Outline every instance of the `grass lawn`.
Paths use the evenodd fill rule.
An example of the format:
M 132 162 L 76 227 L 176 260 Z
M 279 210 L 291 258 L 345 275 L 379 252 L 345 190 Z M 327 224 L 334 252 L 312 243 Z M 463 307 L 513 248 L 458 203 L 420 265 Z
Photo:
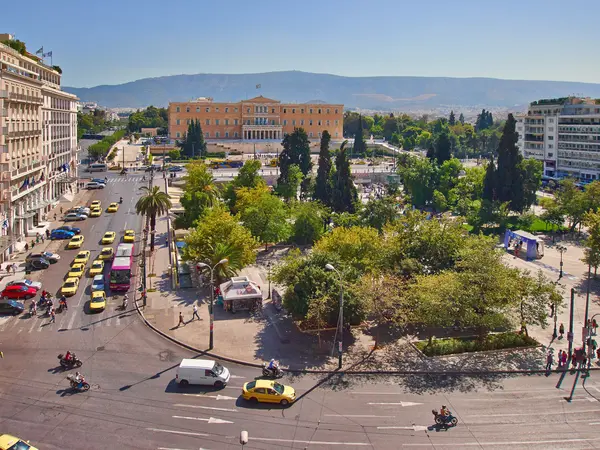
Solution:
M 427 356 L 438 356 L 471 352 L 505 349 L 531 347 L 539 345 L 536 340 L 523 334 L 515 332 L 508 332 L 487 335 L 483 341 L 478 340 L 476 337 L 460 338 L 434 339 L 430 346 L 429 341 L 419 341 L 414 345 Z

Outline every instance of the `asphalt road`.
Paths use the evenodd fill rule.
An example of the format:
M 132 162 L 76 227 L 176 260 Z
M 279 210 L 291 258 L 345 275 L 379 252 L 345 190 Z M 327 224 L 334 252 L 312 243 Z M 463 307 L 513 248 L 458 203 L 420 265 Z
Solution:
M 566 403 L 563 398 L 570 389 L 574 377 L 568 374 L 560 390 L 555 387 L 559 375 L 482 379 L 449 377 L 442 380 L 425 377 L 285 377 L 281 382 L 293 385 L 299 394 L 298 401 L 289 407 L 250 405 L 239 398 L 242 383 L 259 375 L 256 369 L 225 363 L 232 372 L 231 384 L 219 391 L 194 387 L 181 391 L 174 382 L 175 368 L 182 358 L 198 356 L 165 340 L 148 329 L 133 310 L 119 311 L 120 298 L 110 301 L 106 311 L 92 316 L 86 313 L 88 277 L 77 294 L 71 298 L 68 311 L 58 315 L 56 324 L 48 324 L 48 318 L 9 317 L 0 319 L 0 348 L 5 354 L 0 361 L 0 430 L 26 438 L 41 449 L 99 450 L 104 449 L 239 449 L 239 431 L 247 430 L 251 439 L 246 449 L 420 448 L 451 449 L 461 448 L 510 449 L 599 448 L 600 441 L 595 429 L 600 422 L 600 391 L 599 374 L 593 374 L 585 389 L 579 388 L 572 403 Z M 99 241 L 105 230 L 114 230 L 120 236 L 125 228 L 141 229 L 141 221 L 132 211 L 141 181 L 133 176 L 108 175 L 111 179 L 105 191 L 95 191 L 92 198 L 102 200 L 104 208 L 122 194 L 124 202 L 116 214 L 103 213 L 102 217 L 81 222 L 86 241 L 83 248 L 96 253 L 101 247 Z M 81 369 L 93 388 L 87 393 L 72 393 L 55 356 L 67 349 L 74 351 L 85 362 Z M 44 288 L 55 292 L 59 287 L 75 250 L 59 250 L 62 260 L 43 273 Z M 431 409 L 438 409 L 445 403 L 460 420 L 458 427 L 446 431 L 434 428 Z M 136 277 L 131 286 L 140 284 Z

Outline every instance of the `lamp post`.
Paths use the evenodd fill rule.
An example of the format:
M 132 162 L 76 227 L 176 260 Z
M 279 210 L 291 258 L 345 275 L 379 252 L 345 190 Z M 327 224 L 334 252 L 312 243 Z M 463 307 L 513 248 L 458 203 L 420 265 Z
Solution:
M 559 278 L 560 280 L 563 276 L 563 255 L 567 250 L 566 246 L 560 245 L 555 246 L 560 253 L 560 267 Z
M 271 297 L 271 262 L 269 262 L 267 263 L 268 273 L 268 297 L 266 298 L 270 299 Z
M 210 308 L 209 306 L 210 320 L 209 348 L 209 350 L 212 350 L 214 346 L 214 341 L 213 337 L 214 329 L 213 323 L 214 325 L 214 271 L 218 265 L 224 264 L 228 262 L 227 258 L 221 260 L 212 267 L 205 263 L 198 263 L 198 266 L 208 268 L 210 272 L 211 295 Z
M 339 319 L 338 319 L 340 334 L 338 346 L 338 369 L 342 369 L 343 347 L 343 285 L 342 276 L 340 272 L 332 265 L 328 263 L 325 266 L 326 270 L 333 271 L 338 275 L 340 284 L 339 305 Z

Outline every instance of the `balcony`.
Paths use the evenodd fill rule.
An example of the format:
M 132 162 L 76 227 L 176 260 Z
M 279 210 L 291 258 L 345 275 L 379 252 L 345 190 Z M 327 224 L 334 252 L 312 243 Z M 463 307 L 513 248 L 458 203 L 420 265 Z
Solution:
M 8 92 L 8 98 L 10 101 L 17 102 L 19 102 L 41 104 L 43 103 L 43 98 L 40 96 L 34 96 L 23 94 L 14 93 L 10 92 L 9 94 Z
M 41 136 L 41 129 L 37 129 L 33 130 L 13 131 L 8 131 L 8 137 L 10 138 L 31 137 Z
M 24 196 L 36 191 L 42 187 L 46 185 L 46 181 L 38 182 L 33 185 L 29 185 L 24 187 L 13 187 L 11 190 L 11 201 L 14 201 Z
M 11 175 L 13 179 L 16 179 L 29 174 L 39 169 L 43 166 L 42 162 L 38 161 L 38 162 L 31 164 L 31 165 L 12 170 Z
M 6 90 L 0 90 L 0 99 L 4 99 L 8 98 L 8 91 Z

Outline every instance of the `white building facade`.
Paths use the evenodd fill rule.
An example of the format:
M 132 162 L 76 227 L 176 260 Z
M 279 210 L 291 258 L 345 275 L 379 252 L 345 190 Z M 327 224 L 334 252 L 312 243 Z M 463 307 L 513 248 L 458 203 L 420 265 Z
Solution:
M 537 101 L 530 104 L 527 114 L 516 117 L 517 121 L 516 131 L 520 134 L 518 144 L 524 158 L 532 158 L 542 161 L 544 166 L 543 176 L 547 178 L 554 179 L 569 177 L 578 178 L 582 183 L 600 179 L 600 99 L 569 97 L 563 98 Z
M 46 214 L 62 197 L 74 194 L 77 187 L 76 176 L 78 152 L 77 141 L 77 97 L 60 90 L 61 74 L 57 70 L 0 43 L 0 262 L 8 258 L 16 243 L 36 234 L 36 227 L 46 219 Z M 8 35 L 0 35 L 5 40 Z

